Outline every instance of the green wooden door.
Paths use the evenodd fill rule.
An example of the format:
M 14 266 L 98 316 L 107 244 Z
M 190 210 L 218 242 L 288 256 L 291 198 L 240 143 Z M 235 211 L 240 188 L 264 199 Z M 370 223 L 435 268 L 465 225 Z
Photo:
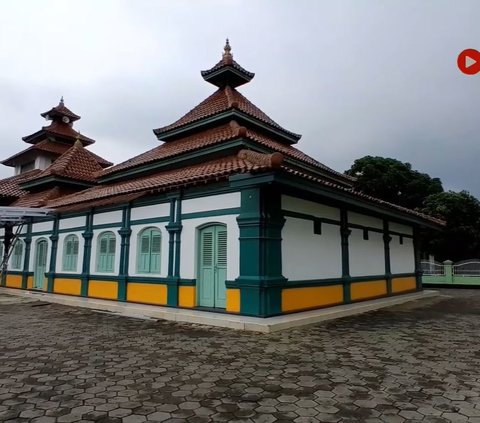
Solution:
M 36 252 L 34 274 L 34 289 L 38 289 L 42 290 L 43 288 L 45 276 L 47 261 L 47 240 L 42 240 L 37 243 Z
M 200 306 L 222 308 L 226 308 L 226 289 L 225 285 L 227 266 L 227 231 L 225 226 L 221 225 L 217 225 L 204 228 L 200 231 L 199 242 L 199 249 L 198 302 Z

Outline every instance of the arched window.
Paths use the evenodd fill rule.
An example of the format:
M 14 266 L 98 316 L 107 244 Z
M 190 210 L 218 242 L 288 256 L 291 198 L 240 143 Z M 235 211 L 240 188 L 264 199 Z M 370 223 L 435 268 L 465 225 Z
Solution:
M 14 269 L 18 270 L 22 269 L 23 247 L 23 241 L 19 239 L 17 239 L 14 244 L 13 249 L 11 265 L 12 269 Z
M 77 267 L 79 244 L 79 238 L 75 235 L 69 235 L 64 239 L 63 258 L 63 263 L 62 270 L 67 271 L 77 271 Z
M 159 229 L 155 228 L 146 228 L 139 234 L 137 248 L 138 252 L 137 261 L 137 269 L 138 273 L 147 273 L 160 274 L 161 249 L 161 233 Z
M 108 231 L 110 232 L 105 232 L 99 235 L 97 243 L 97 272 L 103 272 L 110 273 L 114 271 L 114 267 L 116 246 L 116 240 L 114 232 Z

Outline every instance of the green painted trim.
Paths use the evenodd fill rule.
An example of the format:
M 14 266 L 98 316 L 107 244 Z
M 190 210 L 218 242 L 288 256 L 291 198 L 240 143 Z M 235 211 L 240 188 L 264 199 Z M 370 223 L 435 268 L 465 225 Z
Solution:
M 227 215 L 231 215 L 240 214 L 241 210 L 240 206 L 235 208 L 231 208 L 212 210 L 182 214 L 181 219 L 183 220 L 200 218 L 209 217 L 214 217 Z
M 219 123 L 223 121 L 234 119 L 240 122 L 245 122 L 267 131 L 273 135 L 280 136 L 287 145 L 296 144 L 301 137 L 298 135 L 294 135 L 285 130 L 274 127 L 254 118 L 247 114 L 237 109 L 230 109 L 223 112 L 216 114 L 177 128 L 161 133 L 156 133 L 154 132 L 158 139 L 165 142 L 169 142 L 174 138 L 182 135 L 193 130 Z
M 166 227 L 169 234 L 169 250 L 168 271 L 167 282 L 168 286 L 167 295 L 167 305 L 172 306 L 178 306 L 178 287 L 180 279 L 180 261 L 181 241 L 182 221 L 181 204 L 182 206 L 181 192 L 177 192 L 176 195 L 171 197 L 169 223 Z
M 169 221 L 169 216 L 164 216 L 166 217 L 161 217 L 147 218 L 143 219 L 131 220 L 131 226 L 146 225 L 161 223 L 164 223 Z
M 422 282 L 421 259 L 421 251 L 420 238 L 418 228 L 414 228 L 414 236 L 413 240 L 414 254 L 414 261 L 416 284 L 416 290 L 422 290 Z
M 351 301 L 351 296 L 350 283 L 351 279 L 350 274 L 349 251 L 349 237 L 351 233 L 348 223 L 348 211 L 343 207 L 340 211 L 340 227 L 341 243 L 342 265 L 342 278 L 344 281 L 344 303 L 349 304 Z
M 138 175 L 160 170 L 165 170 L 181 163 L 183 166 L 187 166 L 191 164 L 200 162 L 204 157 L 215 158 L 215 154 L 222 153 L 222 155 L 230 150 L 234 151 L 236 149 L 243 146 L 245 142 L 240 138 L 224 142 L 192 151 L 186 153 L 150 163 L 129 169 L 104 176 L 100 180 L 102 183 L 115 181 L 120 179 L 125 180 Z
M 90 274 L 89 282 L 91 280 L 98 282 L 117 282 L 118 284 L 119 280 L 118 275 L 111 275 L 113 276 L 105 275 L 101 274 L 103 275 Z
M 69 228 L 64 229 L 60 229 L 58 230 L 58 234 L 68 233 L 72 233 L 77 232 L 77 233 L 85 230 L 85 224 L 84 226 Z
M 127 297 L 127 279 L 129 271 L 130 238 L 131 236 L 131 210 L 130 205 L 125 205 L 122 211 L 122 227 L 118 231 L 121 238 L 120 253 L 120 259 L 119 266 L 117 298 L 120 301 L 126 301 Z
M 383 220 L 383 233 L 384 251 L 385 269 L 387 284 L 387 295 L 392 295 L 392 279 L 391 268 L 390 247 L 390 243 L 392 239 L 389 229 L 389 224 L 388 220 Z
M 91 210 L 86 214 L 86 219 L 85 232 L 81 233 L 84 239 L 84 250 L 82 267 L 81 282 L 81 296 L 86 297 L 88 296 L 88 287 L 90 276 L 90 267 L 92 247 L 93 229 L 92 230 L 93 222 L 93 211 Z
M 56 268 L 58 245 L 59 234 L 58 236 L 59 220 L 57 216 L 54 221 L 53 226 L 52 234 L 50 237 L 51 242 L 50 253 L 50 262 L 48 274 L 47 279 L 47 292 L 53 293 L 54 276 Z
M 29 189 L 50 183 L 56 183 L 54 184 L 64 183 L 69 185 L 78 186 L 86 189 L 95 185 L 92 183 L 82 182 L 71 179 L 59 177 L 54 175 L 53 176 L 49 176 L 33 180 L 33 181 L 21 183 L 20 185 L 22 189 Z
M 275 187 L 270 186 L 245 187 L 241 192 L 241 213 L 237 218 L 240 234 L 239 240 L 240 244 L 240 270 L 239 275 L 235 280 L 234 285 L 240 289 L 240 313 L 246 315 L 260 316 L 264 317 L 281 313 L 281 288 L 286 285 L 287 280 L 282 274 L 282 266 L 281 233 L 285 220 L 281 208 L 281 194 Z M 231 286 L 231 282 L 226 282 L 227 287 Z
M 173 277 L 174 267 L 174 231 L 169 229 L 173 224 L 175 220 L 175 204 L 176 200 L 171 198 L 170 203 L 170 209 L 169 224 L 166 228 L 169 234 L 169 239 L 168 262 L 168 277 L 171 278 Z
M 52 234 L 53 229 L 52 227 L 52 230 L 42 231 L 36 232 L 32 232 L 32 237 L 43 236 L 48 236 Z M 19 238 L 23 238 L 25 235 L 26 234 L 22 234 Z
M 30 220 L 27 224 L 27 231 L 26 235 L 24 239 L 25 247 L 24 259 L 24 263 L 22 275 L 22 289 L 27 289 L 29 263 L 30 261 L 31 248 L 32 236 L 32 226 L 33 226 Z
M 299 196 L 299 192 L 309 193 L 319 198 L 311 201 L 320 201 L 324 204 L 324 199 L 329 199 L 332 204 L 340 205 L 344 207 L 348 205 L 350 211 L 357 211 L 372 216 L 377 216 L 383 219 L 388 216 L 391 220 L 401 224 L 414 225 L 418 225 L 438 230 L 440 226 L 419 217 L 412 216 L 402 212 L 387 208 L 379 204 L 366 202 L 360 198 L 354 197 L 347 192 L 341 191 L 309 181 L 295 175 L 275 174 L 272 178 L 280 184 L 290 188 L 296 193 L 295 196 Z
M 112 229 L 121 228 L 123 224 L 123 222 L 121 221 L 119 222 L 114 222 L 105 224 L 101 224 L 93 225 L 92 228 L 93 230 L 106 229 Z

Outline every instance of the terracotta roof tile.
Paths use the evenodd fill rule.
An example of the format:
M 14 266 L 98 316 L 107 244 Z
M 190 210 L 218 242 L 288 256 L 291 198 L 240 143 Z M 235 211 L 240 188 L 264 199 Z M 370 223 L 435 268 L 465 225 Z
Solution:
M 75 144 L 38 175 L 37 178 L 41 178 L 53 175 L 59 176 L 75 180 L 91 182 L 95 181 L 95 175 L 102 170 L 102 166 L 98 162 L 96 156 L 92 153 L 84 148 L 80 141 L 76 141 Z
M 0 197 L 14 198 L 18 198 L 28 194 L 28 192 L 21 189 L 19 185 L 24 182 L 37 176 L 41 171 L 38 169 L 33 169 L 33 170 L 17 175 L 7 178 L 0 180 Z
M 45 206 L 48 201 L 59 197 L 63 194 L 59 187 L 55 187 L 50 189 L 43 191 L 35 193 L 29 193 L 23 196 L 10 205 L 12 206 L 17 207 L 40 207 Z
M 84 145 L 89 145 L 95 143 L 95 140 L 92 139 L 85 136 L 74 129 L 69 124 L 53 121 L 50 125 L 42 127 L 42 129 L 30 135 L 23 137 L 22 140 L 29 143 L 35 143 L 43 135 L 50 135 L 63 137 L 68 139 L 75 140 L 79 138 Z
M 249 77 L 251 80 L 255 75 L 255 74 L 246 70 L 234 60 L 226 61 L 223 57 L 220 61 L 211 68 L 207 70 L 201 71 L 201 75 L 204 77 L 208 76 L 213 73 L 227 66 L 231 66 L 242 73 Z
M 50 202 L 47 206 L 55 208 L 88 201 L 97 200 L 113 196 L 137 192 L 147 191 L 154 192 L 173 189 L 177 187 L 188 185 L 194 185 L 198 183 L 206 183 L 213 180 L 225 179 L 230 175 L 235 173 L 254 172 L 269 169 L 269 165 L 255 164 L 247 160 L 242 159 L 237 156 L 230 156 L 224 158 L 184 168 L 165 171 L 150 176 L 128 181 L 93 187 L 84 191 Z
M 284 132 L 300 138 L 300 135 L 288 131 L 274 121 L 239 92 L 231 87 L 227 86 L 218 90 L 198 105 L 177 121 L 169 125 L 154 130 L 155 134 L 160 135 L 164 133 L 198 121 L 204 118 L 212 116 L 226 111 L 232 109 L 236 109 L 271 126 Z
M 353 181 L 353 178 L 333 170 L 314 159 L 292 146 L 286 145 L 256 131 L 243 128 L 243 132 L 239 125 L 232 121 L 231 123 L 222 125 L 211 129 L 182 138 L 170 143 L 165 143 L 159 146 L 142 154 L 103 171 L 102 175 L 107 175 L 176 156 L 188 152 L 197 151 L 197 150 L 243 136 L 256 142 L 274 151 L 278 151 L 286 156 L 297 160 L 341 178 L 346 181 Z
M 172 157 L 188 152 L 197 150 L 208 146 L 213 145 L 238 137 L 237 134 L 230 124 L 226 124 L 210 129 L 205 131 L 188 136 L 174 142 L 162 144 L 148 151 L 119 164 L 104 170 L 102 174 L 107 175 L 138 166 L 151 163 L 160 160 Z
M 66 116 L 68 117 L 73 121 L 78 120 L 82 117 L 74 113 L 68 108 L 64 105 L 63 98 L 59 101 L 61 102 L 56 106 L 45 112 L 41 113 L 41 116 L 44 117 L 56 115 Z
M 359 198 L 370 203 L 382 206 L 388 209 L 393 209 L 428 221 L 440 226 L 445 226 L 445 222 L 441 220 L 417 211 L 413 210 L 391 203 L 385 201 L 362 193 L 351 188 L 347 188 L 343 186 L 330 182 L 292 168 L 288 166 L 282 166 L 282 170 L 290 174 L 301 177 L 302 179 L 314 182 L 351 196 Z

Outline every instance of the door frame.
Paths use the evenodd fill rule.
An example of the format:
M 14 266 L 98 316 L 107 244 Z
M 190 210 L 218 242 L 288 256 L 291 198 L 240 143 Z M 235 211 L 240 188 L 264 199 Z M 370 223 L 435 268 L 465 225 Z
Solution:
M 42 290 L 44 290 L 45 279 L 46 277 L 45 275 L 48 270 L 48 257 L 49 253 L 48 252 L 49 246 L 48 239 L 44 237 L 37 239 L 35 243 L 35 250 L 33 266 L 33 289 Z M 43 275 L 43 280 L 41 288 L 36 286 L 37 267 L 38 261 L 39 247 L 42 242 L 45 242 L 46 247 L 45 254 L 45 271 Z
M 202 307 L 200 304 L 200 285 L 201 263 L 201 234 L 202 230 L 215 226 L 220 226 L 226 229 L 227 235 L 227 241 L 228 239 L 228 225 L 223 222 L 213 221 L 201 225 L 196 228 L 195 245 L 195 259 L 196 267 L 195 271 L 196 279 L 196 305 Z M 228 240 L 227 242 L 227 273 L 228 271 Z M 214 304 L 213 308 L 223 309 L 224 308 L 215 307 Z M 215 295 L 214 300 L 215 302 Z

